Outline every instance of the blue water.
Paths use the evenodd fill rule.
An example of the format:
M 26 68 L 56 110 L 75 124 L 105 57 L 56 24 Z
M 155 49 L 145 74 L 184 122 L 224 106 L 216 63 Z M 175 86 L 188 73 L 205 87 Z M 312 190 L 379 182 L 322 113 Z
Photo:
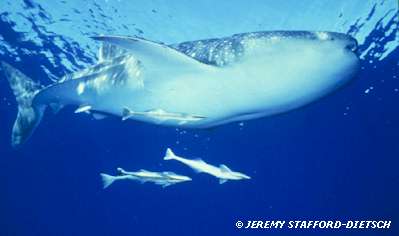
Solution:
M 0 81 L 0 235 L 234 235 L 238 234 L 309 235 L 399 235 L 399 142 L 399 62 L 398 2 L 394 0 L 248 1 L 150 1 L 104 0 L 66 1 L 0 0 L 0 61 L 8 62 L 35 80 L 48 84 L 67 74 L 95 63 L 99 44 L 90 40 L 89 36 L 101 34 L 134 35 L 167 43 L 226 36 L 236 33 L 266 30 L 326 30 L 348 33 L 358 39 L 362 70 L 352 82 L 335 93 L 308 106 L 282 115 L 227 125 L 206 131 L 186 130 L 156 126 L 133 121 L 122 122 L 117 117 L 96 121 L 86 115 L 72 113 L 75 108 L 65 108 L 56 116 L 48 112 L 30 140 L 20 150 L 13 150 L 10 145 L 10 134 L 17 110 L 16 102 L 2 72 Z M 388 230 L 298 230 L 236 229 L 236 220 L 298 220 L 392 220 L 392 227 Z M 164 189 L 150 183 L 118 182 L 103 191 L 99 172 L 114 173 L 118 166 L 128 169 L 170 170 L 193 177 L 193 182 L 177 184 Z M 215 178 L 205 174 L 197 174 L 179 163 L 161 161 L 166 147 L 171 147 L 179 154 L 190 157 L 200 157 L 213 164 L 223 164 L 252 176 L 252 180 L 229 182 L 220 186 Z

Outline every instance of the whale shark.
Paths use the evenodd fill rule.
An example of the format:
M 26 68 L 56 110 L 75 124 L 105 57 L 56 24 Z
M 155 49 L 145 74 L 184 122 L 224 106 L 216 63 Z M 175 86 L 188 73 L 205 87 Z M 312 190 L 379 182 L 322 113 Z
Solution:
M 16 98 L 18 105 L 18 114 L 12 130 L 11 145 L 17 147 L 26 142 L 40 122 L 46 108 L 51 107 L 55 112 L 68 105 L 77 106 L 75 113 L 88 113 L 99 119 L 112 115 L 121 117 L 124 121 L 129 119 L 161 125 L 188 128 L 208 128 L 232 122 L 248 120 L 278 114 L 292 110 L 313 102 L 339 88 L 354 77 L 359 68 L 359 60 L 356 53 L 357 43 L 353 37 L 342 33 L 321 31 L 265 31 L 237 34 L 226 37 L 192 41 L 169 45 L 137 37 L 111 36 L 95 36 L 91 38 L 102 43 L 98 56 L 98 63 L 88 68 L 71 74 L 48 86 L 44 86 L 5 62 L 0 65 Z

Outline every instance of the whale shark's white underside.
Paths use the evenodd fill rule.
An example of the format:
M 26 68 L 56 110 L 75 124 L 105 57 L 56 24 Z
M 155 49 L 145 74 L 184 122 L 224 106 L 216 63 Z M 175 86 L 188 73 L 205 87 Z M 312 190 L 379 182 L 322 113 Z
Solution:
M 359 66 L 358 59 L 355 53 L 356 40 L 344 34 L 328 32 L 286 31 L 271 31 L 239 34 L 224 38 L 194 41 L 171 45 L 166 45 L 139 38 L 112 36 L 98 36 L 93 38 L 104 43 L 100 50 L 98 63 L 92 67 L 65 77 L 59 82 L 44 88 L 7 64 L 2 62 L 2 67 L 6 74 L 19 104 L 19 113 L 13 130 L 12 145 L 17 146 L 26 140 L 39 122 L 46 107 L 50 106 L 57 109 L 67 105 L 78 106 L 77 112 L 82 111 L 96 115 L 111 115 L 163 125 L 194 128 L 206 128 L 231 122 L 252 119 L 288 111 L 312 102 L 336 89 L 352 78 Z

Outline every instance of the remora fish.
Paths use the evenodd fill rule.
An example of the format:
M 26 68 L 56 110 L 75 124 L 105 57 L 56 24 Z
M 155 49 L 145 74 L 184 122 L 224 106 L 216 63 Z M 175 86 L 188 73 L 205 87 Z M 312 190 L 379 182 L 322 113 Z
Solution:
M 166 154 L 165 155 L 164 160 L 175 160 L 180 162 L 188 166 L 198 172 L 201 172 L 209 174 L 218 178 L 219 178 L 219 183 L 222 184 L 229 180 L 230 180 L 252 179 L 249 176 L 242 173 L 233 171 L 226 166 L 227 165 L 222 164 L 218 167 L 209 164 L 205 162 L 201 159 L 190 160 L 179 156 L 176 156 L 170 148 L 167 148 Z
M 174 120 L 179 122 L 179 124 L 184 124 L 191 121 L 196 121 L 206 118 L 201 116 L 195 115 L 176 113 L 169 113 L 164 111 L 160 109 L 143 112 L 137 112 L 133 111 L 128 108 L 124 108 L 122 117 L 122 121 L 130 118 L 134 116 L 145 116 L 149 118 L 152 118 L 161 122 L 168 120 Z
M 177 126 L 189 128 L 206 128 L 232 122 L 253 119 L 285 112 L 302 106 L 316 100 L 340 87 L 352 78 L 360 66 L 355 52 L 357 45 L 356 40 L 345 34 L 330 32 L 287 31 L 267 31 L 239 34 L 223 38 L 186 42 L 169 46 L 139 38 L 112 36 L 98 36 L 93 38 L 103 42 L 99 55 L 99 63 L 90 68 L 65 77 L 58 82 L 46 87 L 40 85 L 6 63 L 1 63 L 17 101 L 19 110 L 12 132 L 12 144 L 15 148 L 26 141 L 40 121 L 45 110 L 49 106 L 57 110 L 66 105 L 74 105 L 80 107 L 77 111 L 93 112 L 97 116 L 106 114 L 123 116 L 123 109 L 127 107 L 136 112 L 145 112 L 153 110 L 161 110 L 169 114 L 184 114 L 201 118 L 183 122 L 178 119 L 166 119 L 161 122 L 152 116 L 132 115 L 130 119 L 171 126 Z
M 149 171 L 142 169 L 136 172 L 127 172 L 121 168 L 117 168 L 119 175 L 117 176 L 113 176 L 106 174 L 102 173 L 100 174 L 102 178 L 103 184 L 103 188 L 109 187 L 114 181 L 119 180 L 131 180 L 138 181 L 142 183 L 148 182 L 152 182 L 158 185 L 160 185 L 164 188 L 171 185 L 182 182 L 191 181 L 190 177 L 179 175 L 173 172 L 155 172 Z

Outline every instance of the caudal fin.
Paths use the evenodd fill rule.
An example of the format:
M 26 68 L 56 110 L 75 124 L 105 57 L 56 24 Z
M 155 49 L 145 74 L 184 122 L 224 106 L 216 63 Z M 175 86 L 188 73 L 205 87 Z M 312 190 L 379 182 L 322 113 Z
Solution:
M 116 179 L 116 177 L 115 176 L 107 175 L 109 174 L 100 173 L 101 179 L 102 177 L 103 189 L 104 189 L 110 186 Z
M 177 156 L 176 156 L 170 148 L 167 148 L 166 153 L 164 157 L 164 160 L 169 160 L 176 159 Z
M 16 148 L 25 142 L 31 135 L 37 126 L 39 124 L 44 112 L 45 106 L 34 106 L 32 103 L 33 99 L 38 92 L 43 88 L 39 83 L 35 82 L 24 74 L 7 63 L 3 62 L 0 62 L 0 69 L 2 69 L 16 98 L 18 105 L 18 112 L 16 120 L 13 127 L 11 141 L 11 145 Z

